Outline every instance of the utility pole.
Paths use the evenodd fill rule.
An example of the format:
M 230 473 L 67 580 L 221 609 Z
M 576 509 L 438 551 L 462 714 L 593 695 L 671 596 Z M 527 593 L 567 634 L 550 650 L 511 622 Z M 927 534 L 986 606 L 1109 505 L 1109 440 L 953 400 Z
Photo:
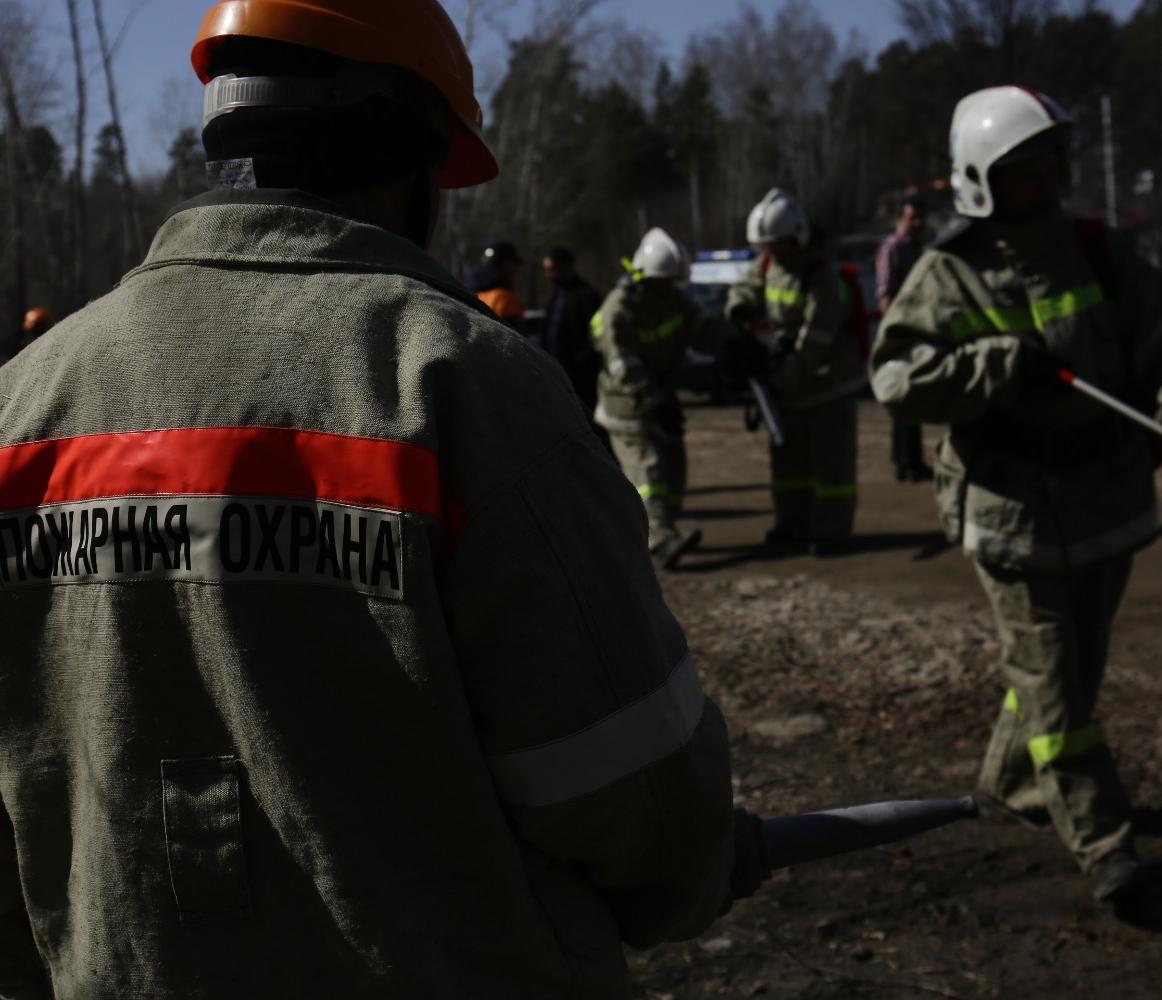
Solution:
M 1106 217 L 1107 224 L 1111 229 L 1116 228 L 1117 222 L 1116 187 L 1112 119 L 1112 104 L 1110 96 L 1106 95 L 1102 97 L 1103 154 L 1105 179 Z

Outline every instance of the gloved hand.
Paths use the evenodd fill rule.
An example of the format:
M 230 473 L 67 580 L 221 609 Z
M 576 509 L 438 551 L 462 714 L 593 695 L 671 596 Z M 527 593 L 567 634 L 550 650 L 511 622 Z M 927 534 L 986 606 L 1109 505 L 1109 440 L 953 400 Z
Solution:
M 1044 344 L 1030 339 L 1022 339 L 1018 356 L 1019 374 L 1022 390 L 1043 394 L 1051 393 L 1056 394 L 1068 390 L 1058 374 L 1063 365 L 1061 361 L 1053 356 Z
M 751 897 L 771 875 L 772 869 L 766 853 L 762 819 L 743 809 L 737 807 L 734 811 L 733 837 L 735 858 L 730 880 L 732 895 L 735 900 Z
M 654 420 L 664 433 L 673 437 L 679 437 L 683 434 L 685 421 L 684 414 L 680 405 L 676 400 L 668 400 L 657 407 L 654 414 Z

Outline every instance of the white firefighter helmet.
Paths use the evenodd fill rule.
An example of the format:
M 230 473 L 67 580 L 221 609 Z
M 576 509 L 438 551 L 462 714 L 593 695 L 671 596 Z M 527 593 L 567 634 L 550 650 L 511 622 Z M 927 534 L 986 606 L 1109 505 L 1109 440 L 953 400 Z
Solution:
M 676 241 L 663 229 L 656 227 L 646 233 L 636 251 L 632 260 L 632 268 L 643 278 L 666 278 L 678 281 L 688 280 L 690 269 L 689 255 L 683 246 Z
M 805 212 L 795 200 L 778 188 L 772 188 L 749 214 L 747 225 L 747 243 L 759 246 L 776 242 L 787 237 L 794 238 L 802 247 L 808 243 L 810 232 L 810 222 Z
M 951 180 L 956 210 L 965 217 L 984 218 L 991 216 L 995 206 L 989 178 L 989 170 L 1015 152 L 1021 156 L 1019 148 L 1033 138 L 1055 132 L 1063 141 L 1072 122 L 1067 112 L 1051 98 L 1041 93 L 1015 86 L 1000 86 L 980 90 L 966 96 L 956 105 L 950 130 Z

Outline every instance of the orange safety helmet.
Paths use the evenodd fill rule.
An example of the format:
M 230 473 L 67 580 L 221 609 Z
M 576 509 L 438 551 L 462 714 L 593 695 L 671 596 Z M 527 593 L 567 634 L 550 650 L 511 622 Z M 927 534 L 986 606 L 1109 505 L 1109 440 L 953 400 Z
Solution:
M 457 29 L 437 0 L 219 0 L 203 19 L 190 59 L 202 83 L 210 83 L 209 67 L 217 44 L 227 37 L 252 37 L 284 42 L 324 51 L 347 60 L 395 66 L 411 71 L 433 85 L 446 99 L 458 122 L 448 158 L 438 177 L 441 188 L 468 187 L 494 179 L 499 172 L 497 161 L 482 136 L 483 115 L 474 93 L 473 67 Z
M 55 324 L 55 318 L 47 309 L 40 307 L 34 307 L 26 312 L 22 326 L 24 334 L 40 334 L 45 332 Z

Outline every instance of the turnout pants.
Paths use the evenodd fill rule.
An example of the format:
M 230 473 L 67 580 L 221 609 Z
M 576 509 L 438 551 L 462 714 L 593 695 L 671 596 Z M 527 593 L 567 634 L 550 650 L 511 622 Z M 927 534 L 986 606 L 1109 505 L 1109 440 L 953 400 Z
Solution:
M 979 788 L 1012 810 L 1032 819 L 1044 810 L 1085 873 L 1114 849 L 1131 849 L 1131 807 L 1094 713 L 1106 661 L 1111 625 L 1129 577 L 1133 556 L 1125 554 L 1063 574 L 1032 574 L 1002 570 L 977 563 L 977 571 L 993 609 L 1002 645 L 1002 673 L 1009 686 L 985 756 Z
M 679 534 L 675 521 L 681 509 L 687 476 L 687 462 L 684 439 L 660 434 L 630 433 L 611 431 L 610 436 L 615 456 L 625 474 L 643 499 L 649 522 L 649 545 L 652 550 L 666 540 Z
M 774 502 L 776 530 L 790 537 L 807 540 L 842 539 L 851 536 L 856 506 L 857 399 L 852 396 L 807 409 L 784 411 L 786 443 L 781 449 L 771 448 L 772 493 Z

